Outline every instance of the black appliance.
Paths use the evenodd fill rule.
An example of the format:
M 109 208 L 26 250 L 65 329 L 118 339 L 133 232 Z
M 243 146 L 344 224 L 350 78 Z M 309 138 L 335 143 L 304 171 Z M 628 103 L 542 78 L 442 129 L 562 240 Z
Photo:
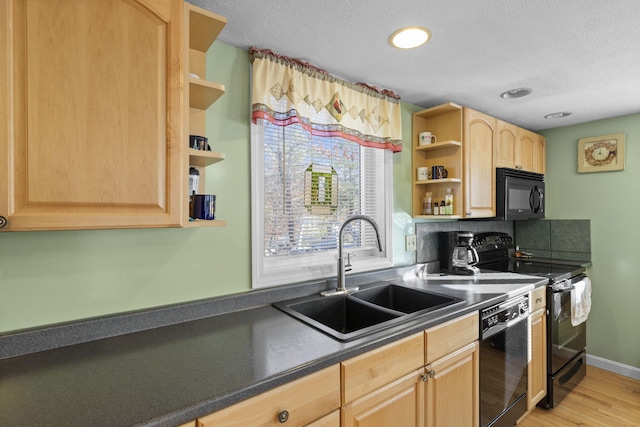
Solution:
M 475 265 L 479 262 L 477 251 L 473 246 L 474 238 L 474 233 L 467 231 L 452 231 L 450 232 L 443 232 L 439 233 L 439 258 L 441 261 L 441 271 L 453 274 L 472 275 L 479 273 L 479 269 Z
M 580 266 L 535 260 L 514 258 L 515 251 L 512 237 L 505 233 L 489 233 L 476 234 L 474 244 L 479 256 L 478 266 L 483 270 L 509 272 L 544 277 L 550 279 L 546 289 L 547 305 L 546 319 L 547 327 L 547 396 L 537 404 L 542 407 L 551 408 L 560 402 L 586 374 L 586 321 L 574 327 L 571 323 L 571 291 L 575 283 L 584 278 L 586 269 Z
M 480 370 L 480 427 L 500 427 L 513 426 L 516 422 L 526 411 L 527 370 L 528 360 L 528 324 L 529 310 L 528 295 L 521 295 L 481 311 L 481 336 L 479 360 Z
M 544 213 L 545 209 L 544 198 L 545 187 L 543 174 L 534 173 L 515 169 L 505 168 L 496 168 L 496 218 L 503 220 L 518 220 L 544 218 Z

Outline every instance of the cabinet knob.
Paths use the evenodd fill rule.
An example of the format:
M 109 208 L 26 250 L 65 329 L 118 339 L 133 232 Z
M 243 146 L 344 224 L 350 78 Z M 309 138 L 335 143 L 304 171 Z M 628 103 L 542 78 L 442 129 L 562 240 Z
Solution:
M 468 211 L 466 212 L 466 216 L 472 216 L 472 212 Z
M 426 374 L 421 375 L 421 380 L 422 378 L 423 382 L 427 382 L 429 378 L 434 378 L 435 376 L 435 371 L 433 370 L 431 370 L 425 373 Z
M 7 223 L 7 221 L 5 217 L 1 216 L 0 217 L 0 228 L 4 227 Z
M 278 421 L 281 423 L 286 423 L 289 417 L 289 415 L 288 411 L 284 410 L 285 411 L 280 412 L 278 416 Z
M 435 371 L 436 370 L 432 370 L 428 371 L 428 374 L 429 378 L 434 378 L 436 374 Z

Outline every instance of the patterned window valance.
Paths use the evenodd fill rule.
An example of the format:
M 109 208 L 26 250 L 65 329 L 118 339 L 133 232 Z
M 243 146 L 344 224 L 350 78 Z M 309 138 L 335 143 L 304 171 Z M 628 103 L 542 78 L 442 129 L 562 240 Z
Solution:
M 299 60 L 278 55 L 269 50 L 260 50 L 252 47 L 249 52 L 253 65 L 252 108 L 252 120 L 263 119 L 280 126 L 298 123 L 313 135 L 338 136 L 368 147 L 387 149 L 397 152 L 402 150 L 401 115 L 399 96 L 388 90 L 383 90 L 361 83 L 355 84 L 338 79 L 330 75 L 325 71 Z

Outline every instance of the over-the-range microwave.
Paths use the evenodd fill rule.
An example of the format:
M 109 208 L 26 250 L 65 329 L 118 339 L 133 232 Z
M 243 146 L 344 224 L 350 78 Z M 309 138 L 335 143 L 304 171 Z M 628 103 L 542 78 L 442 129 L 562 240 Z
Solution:
M 542 174 L 507 168 L 496 168 L 496 219 L 505 220 L 517 220 L 545 218 L 545 211 L 544 194 L 545 190 L 544 175 Z

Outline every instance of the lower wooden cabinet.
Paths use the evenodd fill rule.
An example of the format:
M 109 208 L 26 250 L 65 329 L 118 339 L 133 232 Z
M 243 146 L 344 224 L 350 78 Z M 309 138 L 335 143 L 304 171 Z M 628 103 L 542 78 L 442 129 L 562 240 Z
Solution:
M 342 407 L 341 412 L 341 427 L 373 427 L 388 426 L 419 427 L 424 426 L 424 408 L 423 404 L 424 386 L 422 378 L 422 370 L 417 370 L 361 398 Z
M 474 427 L 479 424 L 479 366 L 478 355 L 479 315 L 474 312 L 344 361 L 339 364 L 299 379 L 197 420 L 197 427 L 230 426 L 277 426 L 284 425 L 312 427 L 412 427 L 439 427 L 443 426 Z
M 335 365 L 274 389 L 214 413 L 198 419 L 197 427 L 208 427 L 235 426 L 239 427 L 256 426 L 280 426 L 284 424 L 292 426 L 303 426 L 318 422 L 325 416 L 338 409 L 340 405 L 340 370 L 339 365 Z M 316 426 L 332 425 L 320 423 Z
M 530 304 L 533 310 L 529 317 L 530 325 L 530 346 L 531 356 L 528 367 L 527 411 L 531 411 L 535 406 L 547 393 L 547 351 L 546 328 L 546 300 L 545 302 L 546 289 L 542 287 L 531 292 L 530 297 Z
M 425 421 L 425 427 L 453 426 L 460 427 L 474 427 L 479 425 L 479 345 L 476 341 L 426 366 Z

